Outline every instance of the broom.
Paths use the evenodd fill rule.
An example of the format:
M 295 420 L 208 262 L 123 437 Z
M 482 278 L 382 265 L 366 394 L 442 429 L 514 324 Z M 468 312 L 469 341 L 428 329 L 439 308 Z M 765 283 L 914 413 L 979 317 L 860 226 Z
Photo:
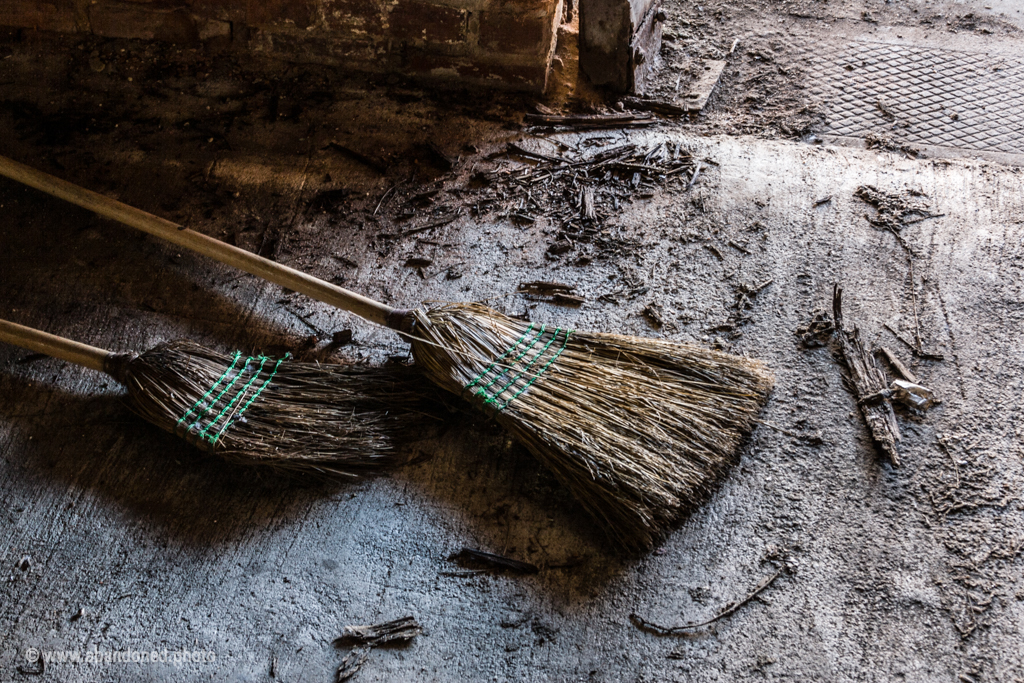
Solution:
M 771 389 L 773 377 L 761 362 L 673 341 L 578 331 L 520 322 L 476 303 L 443 305 L 426 310 L 398 310 L 0 156 L 0 174 L 130 226 L 396 330 L 411 344 L 414 358 L 430 379 L 446 390 L 469 399 L 509 430 L 572 491 L 581 503 L 624 547 L 649 547 L 685 513 L 708 495 L 713 484 L 733 462 L 740 444 Z
M 132 353 L 114 353 L 0 319 L 0 342 L 5 342 L 108 374 L 127 388 L 130 408 L 149 422 L 201 449 L 238 463 L 271 465 L 277 468 L 344 476 L 366 474 L 391 464 L 396 460 L 395 435 L 415 424 L 419 392 L 413 391 L 409 375 L 419 373 L 404 367 L 362 368 L 293 362 L 286 356 L 276 360 L 265 356 L 225 355 L 188 341 L 165 342 L 140 355 Z

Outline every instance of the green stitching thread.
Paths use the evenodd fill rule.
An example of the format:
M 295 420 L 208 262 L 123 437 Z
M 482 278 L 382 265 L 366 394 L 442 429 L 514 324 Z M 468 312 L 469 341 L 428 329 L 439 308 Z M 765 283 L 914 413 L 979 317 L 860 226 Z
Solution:
M 507 350 L 503 354 L 497 358 L 482 372 L 463 388 L 465 389 L 469 389 L 479 381 L 499 362 L 515 350 L 519 345 L 529 334 L 536 323 L 531 322 L 527 329 L 521 337 Z
M 569 337 L 575 330 L 566 330 L 565 338 L 561 347 L 536 375 L 520 390 L 501 406 L 498 411 L 504 410 L 507 406 L 534 383 L 563 352 L 567 344 Z
M 226 413 L 245 393 L 251 385 L 258 377 L 261 372 L 264 365 L 269 358 L 264 356 L 259 356 L 261 362 L 259 367 L 252 377 L 246 383 L 241 390 L 222 410 L 213 421 L 212 421 L 199 433 L 199 437 L 210 441 L 206 436 L 207 431 L 219 421 Z
M 235 384 L 248 366 L 253 357 L 247 357 L 242 369 L 239 371 L 231 381 L 205 409 L 198 416 L 195 422 L 188 427 L 188 431 L 198 426 L 203 418 L 219 401 Z
M 491 403 L 495 403 L 498 398 L 506 391 L 515 384 L 515 383 L 538 359 L 542 357 L 549 347 L 557 337 L 560 328 L 556 328 L 551 339 L 545 345 L 523 369 L 495 393 L 484 401 L 484 405 Z M 478 396 L 483 392 L 478 392 Z
M 485 405 L 489 403 L 494 403 L 498 397 L 511 387 L 547 350 L 557 337 L 562 328 L 557 328 L 550 339 L 541 350 L 522 370 L 494 395 L 484 401 Z
M 241 418 L 248 408 L 258 397 L 269 384 L 276 374 L 281 364 L 286 360 L 292 356 L 289 352 L 284 357 L 278 360 L 273 370 L 270 375 L 239 412 L 237 417 L 226 424 L 211 441 L 211 445 L 215 446 L 217 442 L 227 429 Z
M 546 326 L 542 325 L 538 334 L 526 349 L 509 364 L 509 369 L 514 368 L 515 364 L 519 362 L 535 345 L 543 336 Z M 475 395 L 486 394 L 486 390 L 489 388 L 502 377 L 502 374 L 498 374 L 487 384 L 481 387 L 479 391 L 475 392 Z
M 240 357 L 240 351 L 236 351 L 231 364 L 217 380 L 213 384 L 207 392 L 175 423 L 179 425 L 197 408 L 209 397 L 220 383 L 231 371 L 237 363 L 237 361 Z

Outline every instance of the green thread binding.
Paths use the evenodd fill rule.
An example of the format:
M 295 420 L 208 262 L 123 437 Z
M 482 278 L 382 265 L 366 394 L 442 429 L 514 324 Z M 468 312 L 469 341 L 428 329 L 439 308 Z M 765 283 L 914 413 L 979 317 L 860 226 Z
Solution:
M 203 403 L 213 392 L 216 388 L 234 368 L 240 356 L 240 351 L 236 351 L 231 364 L 217 380 L 213 384 L 207 392 L 175 423 L 179 425 Z
M 496 404 L 497 398 L 514 385 L 517 380 L 524 374 L 540 359 L 555 340 L 562 329 L 557 327 L 551 338 L 544 346 L 524 368 L 498 391 L 484 401 L 485 405 L 491 403 Z M 477 393 L 479 396 L 482 392 Z M 500 407 L 498 410 L 504 409 Z M 508 402 L 504 404 L 507 406 Z
M 265 363 L 269 358 L 262 355 L 258 357 L 261 361 L 260 365 L 258 369 L 242 388 L 212 421 L 200 432 L 198 436 L 212 443 L 206 435 L 210 428 L 216 424 L 227 412 L 245 393 L 252 384 L 259 376 Z
M 499 408 L 496 408 L 498 412 L 505 409 L 508 405 L 531 386 L 563 352 L 567 344 L 569 337 L 575 330 L 566 330 L 562 346 L 560 348 L 544 366 L 527 384 L 508 400 Z
M 507 350 L 493 361 L 488 367 L 465 386 L 464 389 L 469 389 L 479 381 L 500 361 L 511 353 L 522 343 L 532 330 L 535 324 L 536 323 L 531 322 L 527 329 L 521 337 Z
M 238 381 L 253 358 L 250 355 L 246 360 L 242 368 L 228 384 L 217 396 L 197 417 L 196 421 L 189 425 L 188 430 L 189 431 L 198 426 L 203 418 L 220 400 Z
M 217 434 L 210 443 L 214 446 L 227 429 L 241 418 L 250 406 L 270 383 L 278 371 L 280 364 L 292 356 L 289 352 L 284 357 L 278 360 L 273 370 L 270 375 L 248 401 L 239 412 L 236 418 L 226 423 Z
M 486 384 L 480 386 L 472 395 L 485 397 L 483 405 L 493 404 L 497 413 L 503 410 L 540 378 L 565 350 L 569 338 L 575 331 L 556 328 L 551 338 L 529 362 L 510 380 L 495 393 L 488 397 L 488 389 L 502 378 L 503 373 L 498 374 Z M 498 405 L 497 399 L 512 387 L 548 350 L 561 332 L 565 333 L 562 345 L 535 375 L 509 399 Z M 506 351 L 496 358 L 480 373 L 464 386 L 465 390 L 471 389 L 480 382 L 503 360 L 519 348 L 536 326 L 531 322 L 523 335 L 512 344 Z M 540 329 L 526 348 L 508 364 L 510 370 L 529 353 L 543 337 L 547 325 L 541 325 Z
M 545 331 L 546 326 L 542 325 L 537 335 L 521 354 L 512 360 L 508 367 L 511 369 L 531 350 L 542 337 Z M 478 391 L 474 392 L 477 395 L 486 395 L 486 390 L 488 389 L 504 375 L 498 374 L 487 384 L 482 386 Z

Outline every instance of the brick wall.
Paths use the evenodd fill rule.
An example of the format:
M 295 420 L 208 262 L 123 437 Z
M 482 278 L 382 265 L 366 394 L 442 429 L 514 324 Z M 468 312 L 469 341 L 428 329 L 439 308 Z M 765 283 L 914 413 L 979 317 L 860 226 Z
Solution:
M 428 80 L 462 82 L 543 92 L 546 85 L 563 0 L 0 0 L 0 25 L 63 32 L 86 32 L 101 36 L 198 44 L 209 39 L 230 40 L 236 47 L 299 62 L 317 62 L 370 72 L 397 72 Z

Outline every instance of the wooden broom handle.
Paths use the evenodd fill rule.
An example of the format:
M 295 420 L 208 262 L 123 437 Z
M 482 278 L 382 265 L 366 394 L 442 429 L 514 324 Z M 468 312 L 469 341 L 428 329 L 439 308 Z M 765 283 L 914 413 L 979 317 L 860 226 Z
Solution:
M 96 213 L 244 271 L 336 307 L 346 310 L 375 323 L 400 329 L 407 312 L 395 309 L 307 274 L 207 236 L 151 214 L 14 161 L 0 156 L 0 174 L 14 180 Z
M 77 342 L 8 321 L 0 320 L 0 341 L 95 370 L 105 372 L 107 359 L 113 354 L 105 350 Z

